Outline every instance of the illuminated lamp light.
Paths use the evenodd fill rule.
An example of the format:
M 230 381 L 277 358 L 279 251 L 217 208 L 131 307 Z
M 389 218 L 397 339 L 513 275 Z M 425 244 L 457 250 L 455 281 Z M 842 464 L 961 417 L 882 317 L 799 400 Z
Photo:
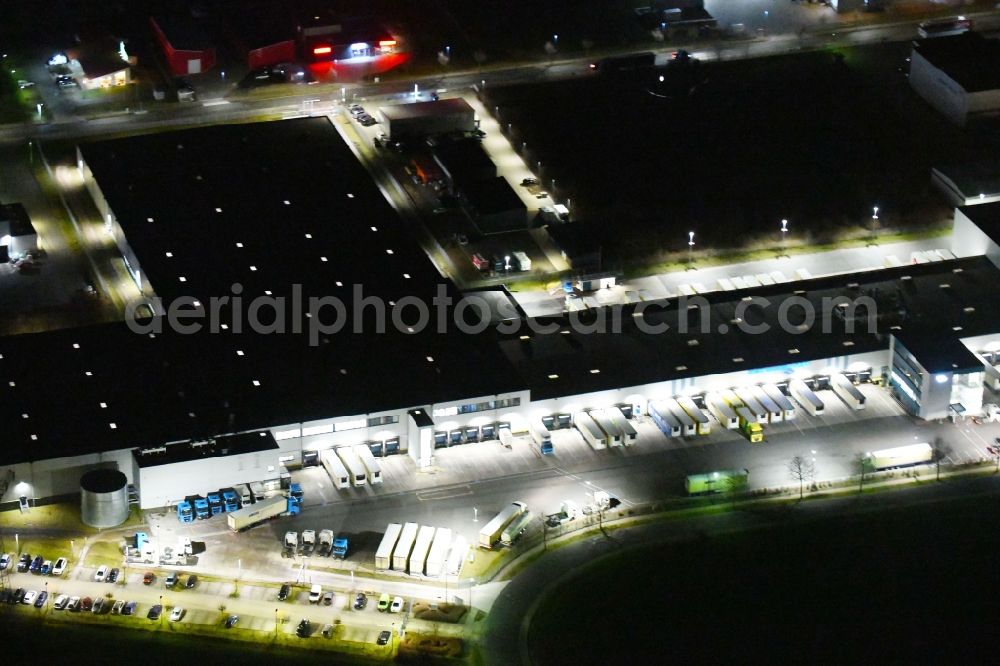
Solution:
M 384 47 L 391 47 L 396 45 L 397 41 L 394 39 L 390 39 L 386 40 L 379 40 L 379 46 Z
M 318 46 L 313 49 L 313 55 L 326 55 L 332 53 L 332 47 L 328 46 Z

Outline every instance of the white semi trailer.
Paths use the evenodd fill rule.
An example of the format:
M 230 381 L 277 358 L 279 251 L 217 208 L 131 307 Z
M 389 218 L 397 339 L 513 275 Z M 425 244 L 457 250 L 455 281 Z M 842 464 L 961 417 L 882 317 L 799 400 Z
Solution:
M 382 474 L 380 466 L 371 451 L 367 445 L 362 444 L 354 446 L 354 452 L 367 472 L 370 484 L 379 484 L 383 482 Z
M 823 413 L 824 409 L 824 404 L 806 384 L 802 379 L 792 379 L 789 383 L 789 391 L 793 398 L 811 415 L 816 416 Z
M 345 489 L 351 486 L 349 473 L 343 464 L 340 459 L 331 448 L 322 452 L 320 457 L 323 467 L 327 472 L 334 486 L 338 489 Z
M 834 373 L 831 377 L 830 384 L 833 391 L 853 410 L 861 410 L 865 409 L 866 399 L 859 389 L 842 373 Z
M 773 400 L 779 407 L 782 411 L 783 421 L 789 421 L 795 419 L 795 408 L 791 401 L 778 387 L 772 384 L 766 384 L 761 387 L 765 394 Z
M 700 435 L 706 435 L 710 433 L 711 428 L 710 419 L 697 405 L 690 397 L 683 396 L 676 398 L 677 404 L 696 422 L 697 432 Z
M 597 450 L 606 449 L 608 444 L 606 436 L 593 419 L 585 412 L 580 411 L 574 415 L 574 424 L 585 440 L 593 449 Z
M 513 502 L 504 509 L 480 530 L 478 546 L 482 548 L 491 549 L 498 542 L 504 529 L 516 518 L 527 510 L 527 505 L 522 502 Z
M 343 446 L 335 449 L 337 455 L 347 470 L 349 474 L 352 485 L 358 487 L 366 485 L 367 481 L 367 471 L 353 450 L 351 446 Z
M 418 523 L 405 523 L 401 531 L 397 543 L 392 555 L 392 570 L 397 571 L 406 572 L 410 556 L 419 527 Z
M 393 568 L 393 552 L 395 549 L 402 530 L 402 525 L 395 523 L 390 523 L 376 552 L 375 559 L 375 568 L 378 570 L 388 570 Z

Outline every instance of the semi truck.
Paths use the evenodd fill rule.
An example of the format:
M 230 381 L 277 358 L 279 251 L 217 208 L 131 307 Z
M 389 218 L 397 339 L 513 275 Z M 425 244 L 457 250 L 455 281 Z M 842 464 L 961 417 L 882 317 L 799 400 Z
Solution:
M 915 465 L 933 462 L 933 449 L 929 443 L 918 443 L 868 453 L 864 459 L 865 471 L 877 471 Z
M 816 416 L 823 413 L 824 409 L 824 404 L 807 385 L 802 379 L 792 379 L 789 383 L 788 387 L 791 395 L 802 407 L 806 411 L 811 415 Z
M 191 503 L 186 500 L 182 500 L 177 504 L 176 508 L 178 520 L 183 523 L 189 523 L 194 521 L 193 509 Z
M 866 399 L 859 389 L 842 373 L 834 373 L 831 377 L 830 385 L 834 392 L 853 410 L 861 410 L 865 409 Z
M 294 555 L 299 545 L 299 540 L 298 533 L 294 531 L 286 531 L 284 538 L 283 546 L 284 548 L 284 554 L 286 557 Z
M 301 546 L 301 553 L 305 556 L 309 556 L 314 552 L 316 541 L 316 531 L 311 529 L 302 531 Z
M 332 449 L 322 451 L 320 458 L 322 465 L 328 474 L 335 488 L 340 489 L 348 488 L 351 486 L 349 473 L 339 458 Z
M 548 526 L 552 527 L 556 527 L 576 519 L 581 513 L 579 506 L 571 500 L 567 500 L 562 502 L 559 512 L 547 515 L 545 521 Z
M 383 480 L 381 469 L 370 449 L 367 445 L 356 445 L 353 449 L 355 454 L 367 472 L 369 484 L 381 484 Z
M 605 449 L 607 445 L 606 437 L 597 424 L 587 413 L 581 411 L 574 414 L 574 424 L 585 440 L 593 449 L 598 450 Z
M 723 470 L 702 474 L 696 474 L 687 476 L 685 485 L 687 493 L 691 495 L 741 491 L 746 489 L 748 481 L 749 472 L 746 468 L 739 470 Z
M 445 570 L 447 563 L 448 554 L 451 546 L 452 538 L 452 530 L 447 528 L 438 528 L 435 533 L 433 541 L 427 556 L 423 572 L 427 577 L 440 577 Z
M 197 496 L 193 498 L 193 503 L 196 519 L 207 519 L 211 517 L 210 509 L 208 501 L 203 497 Z
M 240 507 L 240 503 L 239 498 L 233 488 L 221 489 L 223 510 L 228 513 L 238 510 Z
M 395 571 L 406 572 L 410 554 L 419 528 L 418 524 L 410 522 L 403 525 L 396 547 L 393 551 L 392 558 L 392 569 Z
M 399 539 L 402 529 L 402 525 L 395 523 L 390 523 L 387 527 L 386 531 L 375 554 L 375 566 L 376 570 L 387 570 L 392 569 L 393 559 L 393 552 Z
M 525 252 L 521 251 L 513 251 L 511 256 L 518 271 L 530 271 L 532 267 L 532 263 L 531 260 Z
M 649 415 L 658 428 L 668 437 L 679 437 L 682 433 L 682 427 L 680 423 L 668 408 L 665 403 L 658 401 L 649 403 L 647 409 Z
M 206 494 L 211 516 L 219 515 L 224 512 L 222 502 L 221 496 L 219 492 L 213 492 Z
M 288 509 L 288 499 L 282 496 L 259 501 L 255 504 L 250 504 L 236 511 L 227 514 L 228 525 L 233 531 L 238 532 L 245 530 L 271 519 L 286 513 Z
M 543 455 L 552 455 L 554 451 L 551 434 L 548 429 L 540 419 L 534 419 L 530 425 L 531 435 L 533 441 Z
M 764 434 L 761 425 L 747 407 L 741 406 L 735 409 L 739 422 L 739 428 L 751 443 L 760 443 L 764 441 Z
M 318 537 L 319 544 L 317 552 L 318 556 L 325 557 L 330 555 L 334 536 L 332 530 L 324 529 L 319 532 Z
M 331 550 L 331 556 L 340 559 L 346 559 L 349 548 L 349 539 L 345 536 L 340 535 L 334 538 Z
M 710 411 L 725 429 L 735 429 L 739 428 L 739 420 L 735 412 L 718 393 L 708 393 L 705 397 L 706 404 Z
M 527 505 L 519 501 L 515 501 L 506 507 L 480 530 L 478 544 L 480 548 L 491 549 L 499 541 L 502 531 L 511 522 L 527 510 Z
M 706 414 L 697 405 L 691 398 L 686 396 L 676 398 L 677 404 L 695 421 L 698 435 L 706 435 L 710 434 L 711 428 L 710 420 Z
M 347 470 L 349 474 L 352 485 L 356 487 L 364 486 L 367 482 L 367 472 L 361 462 L 353 451 L 353 448 L 349 446 L 343 446 L 335 449 L 337 455 Z

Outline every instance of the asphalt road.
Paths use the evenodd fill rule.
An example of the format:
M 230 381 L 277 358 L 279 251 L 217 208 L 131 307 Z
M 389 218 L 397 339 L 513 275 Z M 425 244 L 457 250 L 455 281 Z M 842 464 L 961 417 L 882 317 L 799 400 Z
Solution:
M 599 557 L 630 546 L 649 543 L 691 540 L 735 530 L 741 530 L 773 524 L 777 521 L 807 521 L 852 512 L 884 511 L 961 496 L 1000 494 L 1000 476 L 990 476 L 971 479 L 951 479 L 944 483 L 921 486 L 895 492 L 807 502 L 796 506 L 791 511 L 738 511 L 681 521 L 671 521 L 648 524 L 615 530 L 609 538 L 599 535 L 584 539 L 546 554 L 518 573 L 497 597 L 484 628 L 480 647 L 486 663 L 508 666 L 515 664 L 531 664 L 524 649 L 527 624 L 533 606 L 543 595 L 545 590 L 565 576 Z M 623 599 L 629 597 L 623 590 Z

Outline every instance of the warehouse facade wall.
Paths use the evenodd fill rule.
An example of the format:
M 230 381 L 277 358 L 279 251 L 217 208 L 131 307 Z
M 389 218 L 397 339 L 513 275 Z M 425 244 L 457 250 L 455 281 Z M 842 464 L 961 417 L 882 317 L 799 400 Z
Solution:
M 104 468 L 115 469 L 125 473 L 131 484 L 133 480 L 130 448 L 113 451 L 76 456 L 60 457 L 0 467 L 0 480 L 5 479 L 9 481 L 6 489 L 0 498 L 0 502 L 16 502 L 21 495 L 31 499 L 79 493 L 81 476 L 89 470 Z

